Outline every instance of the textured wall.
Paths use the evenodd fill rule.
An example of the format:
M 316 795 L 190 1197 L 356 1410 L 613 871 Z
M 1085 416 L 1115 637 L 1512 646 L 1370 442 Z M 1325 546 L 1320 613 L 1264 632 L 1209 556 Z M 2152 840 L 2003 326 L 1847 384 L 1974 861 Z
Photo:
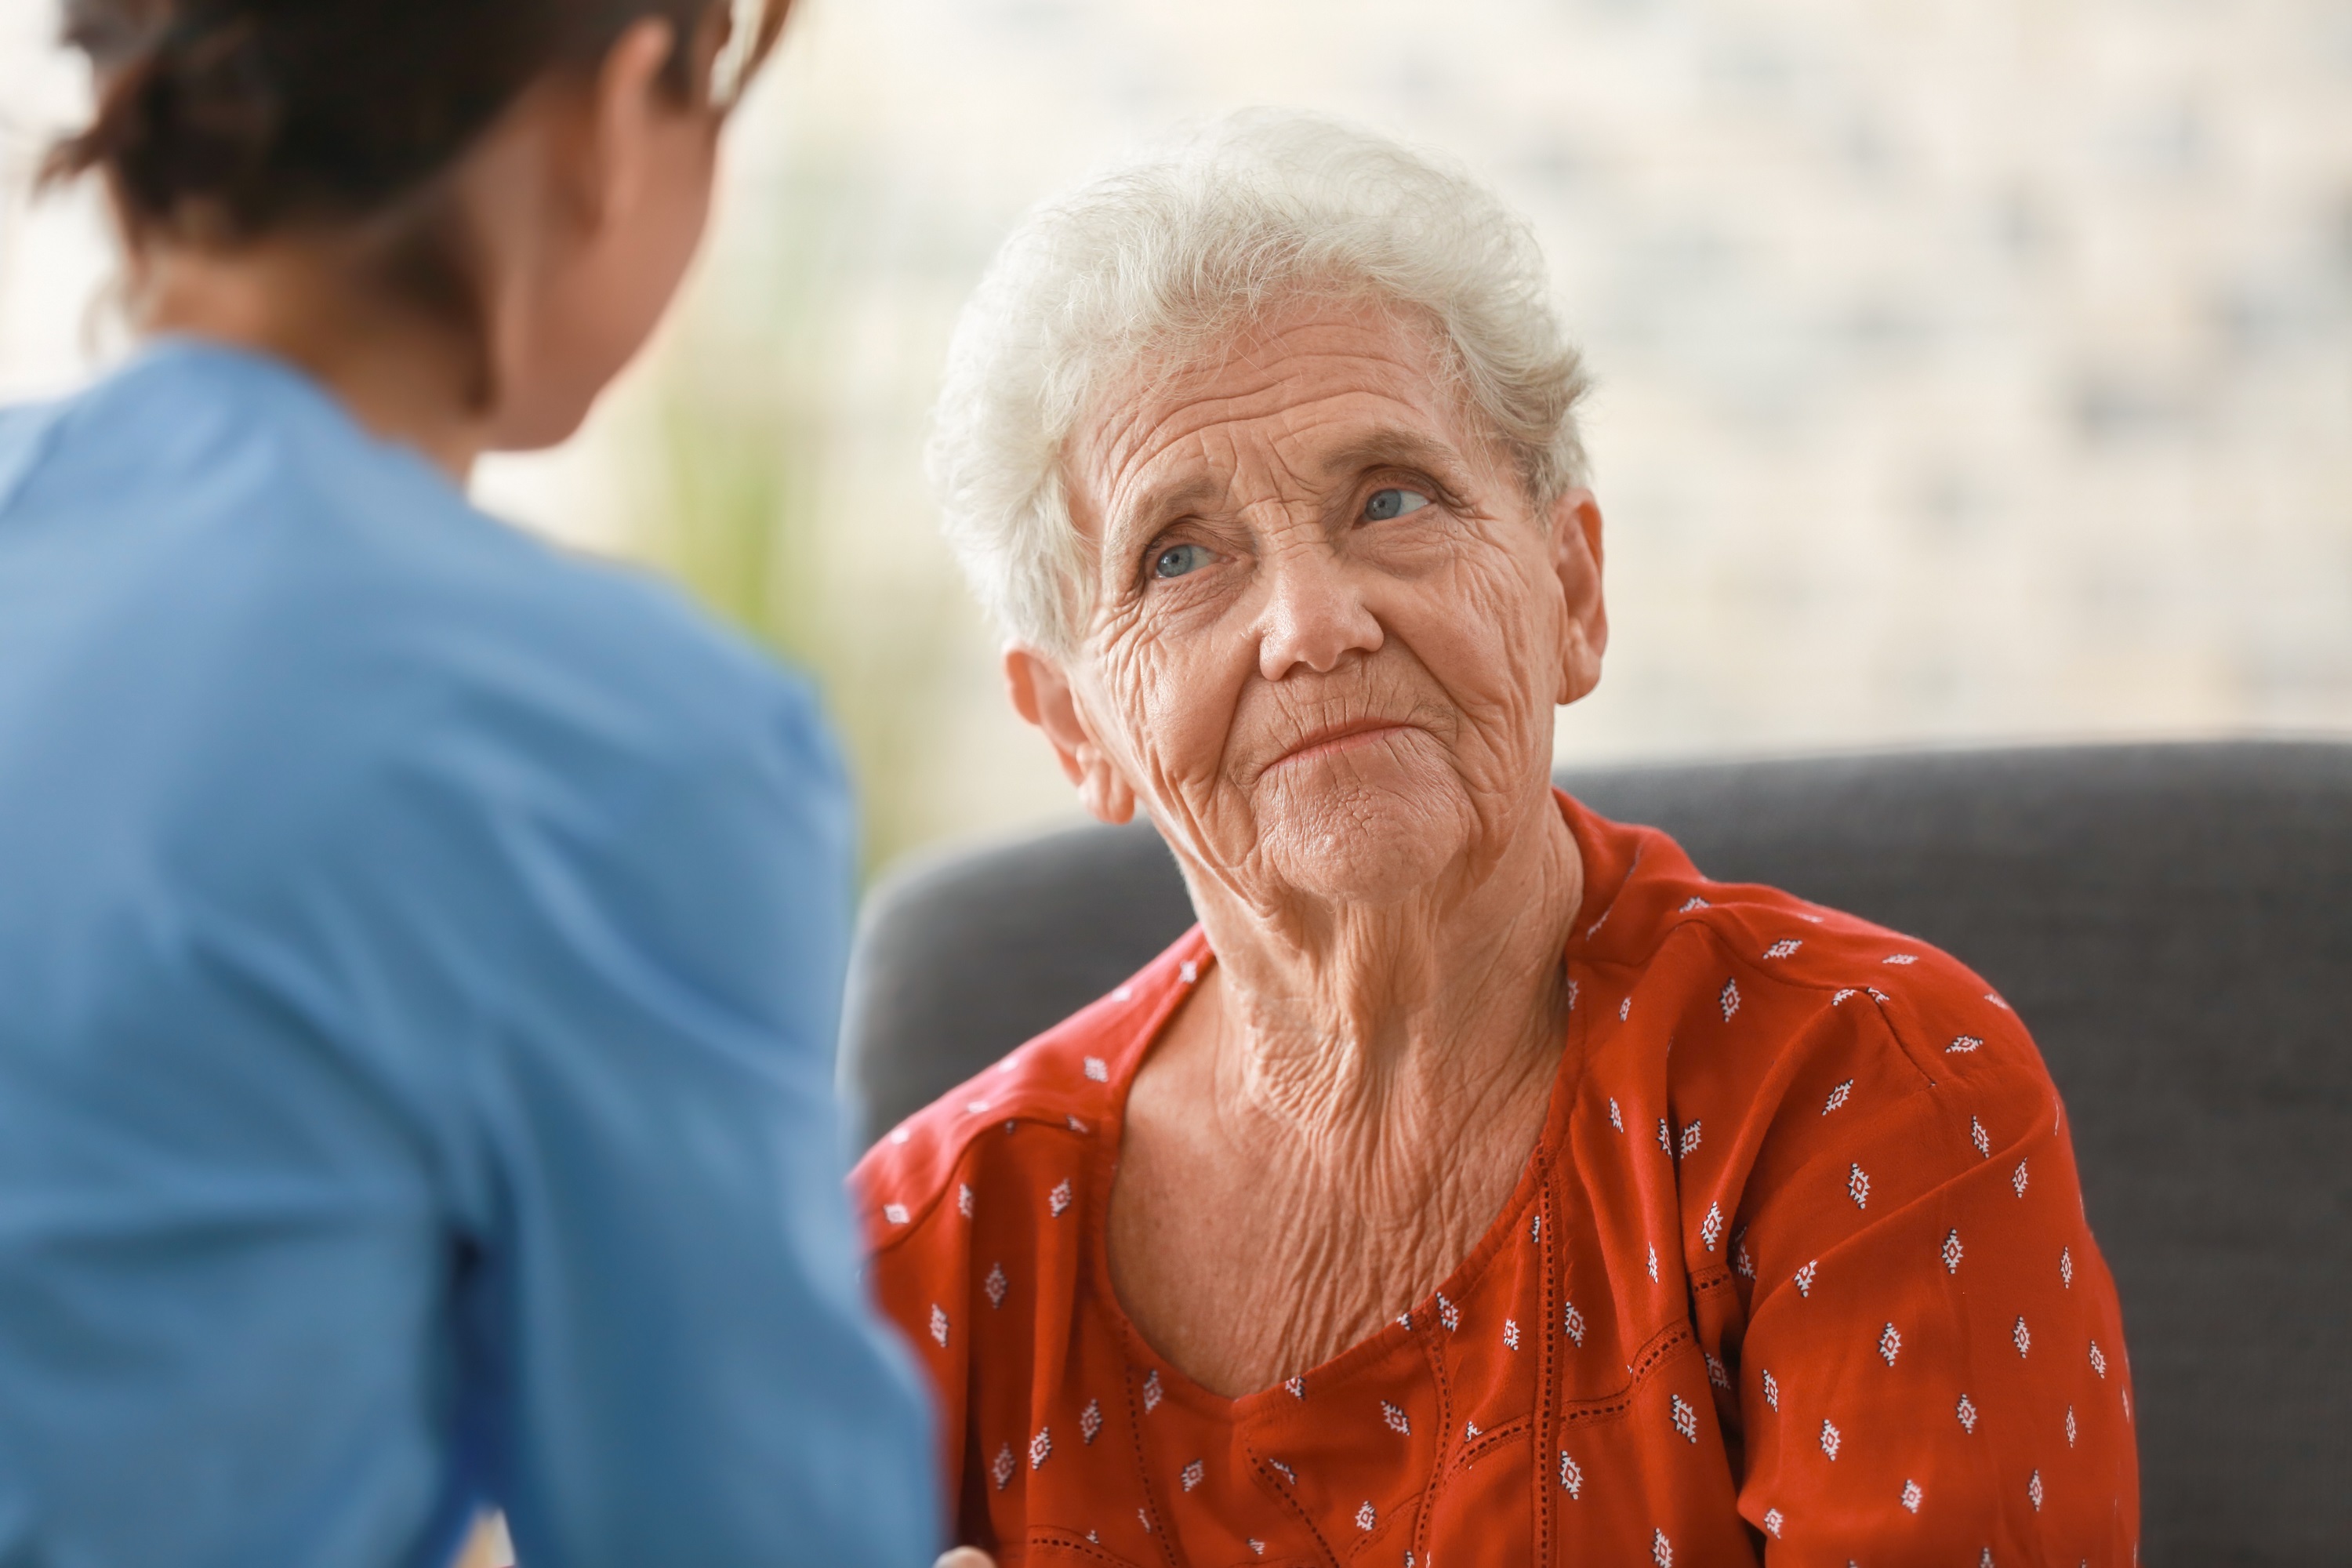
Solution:
M 960 601 L 916 467 L 925 406 L 953 310 L 1020 209 L 1173 120 L 1256 100 L 1320 107 L 1449 149 L 1492 178 L 1535 219 L 1601 383 L 1591 438 L 1611 536 L 1616 642 L 1603 691 L 1563 722 L 1564 758 L 2024 737 L 2352 728 L 2352 10 L 2333 0 L 804 0 L 794 39 L 737 137 L 731 208 L 680 329 L 571 452 L 495 467 L 485 493 L 563 534 L 666 562 L 826 674 L 864 761 L 880 849 L 1066 810 L 1063 786 L 997 696 L 988 638 Z M 68 243 L 31 246 L 0 217 L 0 385 L 58 363 Z

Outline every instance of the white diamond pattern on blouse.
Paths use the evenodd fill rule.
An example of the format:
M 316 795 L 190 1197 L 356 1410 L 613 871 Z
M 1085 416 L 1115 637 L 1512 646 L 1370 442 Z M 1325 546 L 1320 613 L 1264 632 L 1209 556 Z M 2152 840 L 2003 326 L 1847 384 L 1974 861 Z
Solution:
M 1848 1194 L 1858 1208 L 1866 1208 L 1870 1191 L 1869 1179 L 1858 1163 L 1854 1163 L 1850 1165 Z
M 2021 1159 L 2012 1174 L 2011 1184 L 2016 1196 L 2022 1198 L 2028 1187 L 2028 1163 Z
M 1141 1399 L 1145 1414 L 1150 1414 L 1163 1399 L 1163 1391 L 1160 1375 L 1154 1369 L 1148 1375 L 1142 1386 Z
M 1778 1508 L 1768 1509 L 1761 1521 L 1764 1529 L 1777 1540 L 1780 1537 L 1785 1521 L 1785 1517 Z
M 1042 1467 L 1052 1453 L 1052 1444 L 1049 1428 L 1042 1427 L 1033 1437 L 1029 1446 L 1030 1465 L 1033 1471 Z
M 1460 1313 L 1458 1308 L 1441 1293 L 1436 1296 L 1441 1324 L 1449 1331 L 1457 1331 L 1460 1326 Z
M 1701 1121 L 1695 1120 L 1683 1129 L 1680 1140 L 1679 1157 L 1686 1158 L 1699 1147 L 1701 1138 Z
M 1583 1481 L 1580 1469 L 1566 1451 L 1561 1451 L 1559 1455 L 1559 1479 L 1561 1486 L 1572 1499 L 1580 1499 Z
M 1377 1522 L 1377 1514 L 1371 1502 L 1368 1500 L 1360 1503 L 1354 1516 L 1354 1522 L 1360 1531 L 1368 1532 L 1373 1530 Z
M 1740 995 L 1735 981 L 1727 978 L 1718 998 L 1724 1020 L 1727 1022 L 1735 1016 L 1740 1005 Z
M 1761 1371 L 1761 1385 L 1764 1398 L 1768 1407 L 1777 1412 L 1780 1402 L 1780 1387 L 1772 1373 L 1768 1369 Z
M 934 1303 L 930 1309 L 929 1324 L 931 1336 L 939 1346 L 944 1350 L 949 1342 L 950 1325 L 948 1315 L 940 1305 Z
M 1803 942 L 1799 939 L 1783 939 L 1775 942 L 1763 952 L 1762 957 L 1767 960 L 1784 958 L 1792 955 L 1801 948 Z
M 1979 1417 L 1978 1409 L 1969 1395 L 1964 1394 L 1959 1396 L 1956 1410 L 1957 1418 L 1966 1433 L 1972 1434 Z
M 1655 1568 L 1672 1568 L 1674 1558 L 1671 1543 L 1662 1530 L 1654 1530 L 1653 1558 Z
M 1659 1280 L 1659 1268 L 1657 1254 L 1654 1245 L 1648 1250 L 1647 1272 L 1653 1283 Z
M 1963 1249 L 1957 1229 L 1953 1228 L 1948 1233 L 1941 1248 L 1941 1257 L 1948 1274 L 1956 1274 L 1963 1257 Z
M 1818 1259 L 1808 1262 L 1793 1275 L 1793 1280 L 1800 1291 L 1801 1297 L 1809 1298 L 1811 1286 L 1817 1275 Z
M 1001 1264 L 993 1264 L 983 1282 L 983 1289 L 990 1300 L 992 1307 L 1001 1309 L 1008 1292 L 1009 1282 Z
M 1850 1098 L 1854 1080 L 1850 1079 L 1834 1087 L 1826 1099 L 1822 1114 L 1825 1116 L 1843 1106 Z
M 1710 1384 L 1727 1391 L 1732 1386 L 1726 1363 L 1711 1351 L 1703 1352 Z
M 1502 1338 L 1507 1347 L 1515 1351 L 1518 1348 L 1520 1341 L 1519 1328 L 1515 1320 L 1506 1318 L 1503 1328 Z
M 1410 1436 L 1411 1430 L 1409 1419 L 1405 1411 L 1393 1404 L 1382 1400 L 1381 1406 L 1382 1420 L 1391 1430 L 1400 1435 Z
M 1198 981 L 1198 966 L 1195 962 L 1187 960 L 1181 964 L 1179 976 L 1181 984 L 1191 984 Z
M 1842 1442 L 1842 1435 L 1831 1421 L 1823 1419 L 1820 1435 L 1820 1445 L 1824 1455 L 1832 1461 L 1836 1459 Z
M 1295 1398 L 1303 1400 L 1305 1396 L 1305 1386 L 1302 1375 L 1294 1375 L 1286 1380 L 1285 1387 Z
M 2074 1273 L 2074 1267 L 2071 1257 L 2071 1247 L 2061 1247 L 2060 1271 L 2063 1286 L 2070 1289 Z
M 1612 1129 L 1621 1132 L 1623 1131 L 1623 1125 L 1618 1103 L 1612 1096 L 1608 1101 L 1610 1123 Z
M 1202 1461 L 1197 1458 L 1185 1465 L 1180 1474 L 1180 1481 L 1183 1491 L 1189 1493 L 1202 1484 L 1205 1475 L 1205 1468 Z
M 2037 1468 L 2031 1475 L 2027 1489 L 2029 1498 L 2036 1512 L 2041 1511 L 2043 1505 L 2045 1493 L 2041 1473 Z
M 1071 1206 L 1074 1197 L 1072 1184 L 1066 1179 L 1055 1185 L 1049 1194 L 1049 1212 L 1053 1217 L 1058 1218 Z
M 2021 1359 L 2030 1352 L 2031 1336 L 2024 1316 L 2021 1315 L 2016 1319 L 2012 1332 L 2012 1341 Z
M 1009 1443 L 1002 1447 L 991 1464 L 991 1475 L 997 1490 L 1004 1490 L 1017 1470 L 1017 1462 Z
M 1083 1069 L 1085 1077 L 1089 1080 L 1099 1083 L 1107 1083 L 1109 1076 L 1106 1060 L 1097 1057 L 1088 1056 L 1083 1058 Z
M 1889 1367 L 1895 1366 L 1902 1343 L 1901 1336 L 1894 1324 L 1890 1321 L 1885 1324 L 1877 1342 L 1878 1352 Z
M 1630 1013 L 1631 994 L 1621 1000 L 1620 1017 L 1621 1023 L 1629 1019 Z
M 1725 1225 L 1719 1204 L 1711 1203 L 1702 1223 L 1700 1234 L 1705 1250 L 1709 1253 L 1715 1252 Z
M 2077 1424 L 2074 1406 L 2070 1404 L 2065 1409 L 2063 1426 L 2067 1443 L 2070 1448 L 2075 1446 L 2078 1433 Z
M 972 1217 L 976 1206 L 974 1191 L 968 1184 L 959 1184 L 958 1197 L 958 1208 L 961 1215 L 967 1218 Z
M 904 1226 L 909 1222 L 909 1212 L 906 1206 L 894 1203 L 884 1205 L 883 1214 L 887 1222 L 894 1226 Z
M 1916 1515 L 1918 1511 L 1924 1498 L 1923 1490 L 1915 1479 L 1906 1479 L 1902 1491 L 1900 1500 L 1903 1507 L 1908 1511 Z
M 1563 1330 L 1573 1344 L 1580 1348 L 1584 1342 L 1587 1324 L 1572 1301 L 1565 1304 L 1563 1319 Z
M 1886 965 L 1906 966 L 1918 963 L 1918 955 L 1911 953 L 1895 953 L 1887 956 L 1882 960 L 1882 963 Z
M 1989 1136 L 1978 1119 L 1972 1116 L 1971 1121 L 1970 1140 L 1981 1158 L 1990 1156 L 1990 1145 Z
M 2104 1380 L 2106 1373 L 2106 1360 L 2096 1341 L 2092 1339 L 2089 1345 L 2089 1361 L 2095 1375 Z
M 1688 1442 L 1696 1444 L 1697 1437 L 1697 1423 L 1696 1412 L 1692 1405 L 1678 1394 L 1671 1397 L 1670 1420 L 1675 1431 Z
M 1081 1412 L 1079 1423 L 1083 1442 L 1089 1447 L 1100 1434 L 1103 1425 L 1103 1416 L 1098 1400 L 1090 1400 Z
M 1955 1037 L 1946 1049 L 1947 1054 L 1967 1054 L 1979 1050 L 1985 1044 L 1981 1037 L 1964 1034 Z

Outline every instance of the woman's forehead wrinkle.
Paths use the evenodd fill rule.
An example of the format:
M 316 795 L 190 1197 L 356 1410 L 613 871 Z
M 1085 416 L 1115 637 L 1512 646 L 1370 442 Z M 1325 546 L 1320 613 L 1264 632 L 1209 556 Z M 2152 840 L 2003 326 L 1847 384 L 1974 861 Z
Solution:
M 1307 500 L 1381 460 L 1431 468 L 1459 479 L 1468 464 L 1444 409 L 1431 351 L 1418 338 L 1391 322 L 1324 317 L 1249 334 L 1191 374 L 1139 380 L 1105 409 L 1079 447 L 1078 472 L 1091 482 L 1087 518 L 1107 545 L 1197 509 L 1235 510 Z

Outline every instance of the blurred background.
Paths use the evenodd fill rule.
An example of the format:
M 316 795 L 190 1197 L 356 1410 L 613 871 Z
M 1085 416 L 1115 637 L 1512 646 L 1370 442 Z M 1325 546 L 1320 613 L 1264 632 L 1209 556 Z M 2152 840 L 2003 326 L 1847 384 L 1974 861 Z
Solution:
M 1601 384 L 1589 429 L 1609 534 L 1614 640 L 1601 692 L 1563 718 L 1563 760 L 1981 742 L 2352 729 L 2352 4 L 2303 0 L 802 0 L 782 56 L 733 131 L 724 214 L 688 302 L 657 347 L 563 450 L 488 464 L 477 487 L 486 505 L 568 544 L 658 570 L 817 675 L 854 751 L 876 866 L 915 847 L 1067 818 L 1075 808 L 1048 756 L 1002 700 L 993 646 L 935 531 L 919 456 L 944 343 L 961 299 L 1022 210 L 1179 121 L 1259 101 L 1323 109 L 1459 155 L 1531 216 Z M 54 0 L 0 0 L 0 399 L 64 389 L 122 352 L 97 205 L 87 190 L 29 199 L 40 147 L 82 110 L 88 85 L 49 45 Z

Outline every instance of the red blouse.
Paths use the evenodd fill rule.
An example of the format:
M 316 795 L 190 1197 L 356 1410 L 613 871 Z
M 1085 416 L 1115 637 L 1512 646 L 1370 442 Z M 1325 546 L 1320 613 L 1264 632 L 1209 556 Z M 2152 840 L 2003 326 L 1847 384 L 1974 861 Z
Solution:
M 1143 1341 L 1113 1294 L 1103 1243 L 1127 1088 L 1163 1025 L 1213 955 L 1197 928 L 1135 978 L 891 1132 L 852 1178 L 871 1229 L 874 1288 L 937 1384 L 959 1539 L 994 1550 L 1003 1563 L 1324 1564 L 1519 1568 L 1528 1563 L 2126 1563 L 2137 1552 L 2137 1480 L 2128 1372 L 2113 1286 L 2084 1221 L 2062 1105 L 2025 1029 L 1980 978 L 1926 945 L 1768 889 L 1707 882 L 1666 836 L 1601 820 L 1561 797 L 1586 860 L 1586 900 L 1569 949 L 1572 1021 L 1545 1128 L 1510 1201 L 1442 1289 L 1375 1336 L 1271 1389 L 1230 1400 L 1196 1386 Z

